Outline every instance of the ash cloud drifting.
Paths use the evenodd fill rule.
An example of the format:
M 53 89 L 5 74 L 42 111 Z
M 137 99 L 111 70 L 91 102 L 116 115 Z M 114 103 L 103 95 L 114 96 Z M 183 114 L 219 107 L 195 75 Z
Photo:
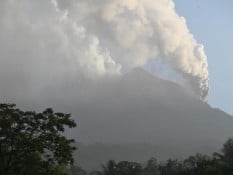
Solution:
M 72 0 L 68 1 L 62 0 L 43 0 L 39 1 L 35 0 L 24 0 L 20 1 L 8 0 L 1 0 L 0 5 L 0 78 L 2 89 L 16 96 L 20 93 L 35 93 L 36 90 L 45 88 L 53 84 L 62 84 L 68 81 L 77 81 L 83 77 L 87 77 L 90 79 L 96 79 L 102 77 L 117 76 L 136 67 L 142 67 L 147 64 L 149 60 L 158 58 L 182 75 L 189 85 L 194 93 L 202 99 L 205 99 L 208 93 L 209 86 L 208 81 L 208 71 L 207 58 L 205 54 L 203 45 L 199 44 L 189 30 L 184 18 L 180 16 L 176 13 L 174 4 L 172 0 L 91 0 Z M 3 94 L 7 97 L 7 92 Z

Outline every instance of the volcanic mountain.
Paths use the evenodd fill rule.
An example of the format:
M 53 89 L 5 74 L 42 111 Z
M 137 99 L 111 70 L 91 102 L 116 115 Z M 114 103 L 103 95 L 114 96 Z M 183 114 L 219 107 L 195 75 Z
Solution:
M 233 135 L 233 118 L 222 111 L 211 107 L 206 103 L 193 96 L 189 91 L 172 82 L 160 79 L 139 68 L 138 68 L 111 83 L 106 83 L 100 88 L 95 90 L 95 97 L 83 104 L 77 107 L 78 121 L 80 125 L 78 134 L 81 140 L 85 142 L 98 142 L 117 143 L 121 142 L 134 143 L 142 142 L 157 143 L 161 143 L 165 141 L 175 143 L 195 143 L 204 144 L 204 142 L 222 143 L 227 138 Z
M 80 104 L 73 109 L 73 114 L 77 114 L 77 119 L 79 126 L 75 134 L 78 141 L 82 143 L 77 155 L 79 162 L 85 166 L 89 165 L 94 161 L 93 166 L 109 159 L 141 161 L 152 156 L 157 156 L 160 158 L 178 157 L 178 158 L 199 152 L 203 153 L 207 153 L 218 150 L 228 137 L 233 137 L 233 117 L 218 109 L 214 109 L 207 103 L 200 100 L 194 96 L 187 90 L 177 84 L 154 76 L 142 69 L 138 68 L 113 81 L 106 83 L 95 89 L 95 93 L 90 100 Z

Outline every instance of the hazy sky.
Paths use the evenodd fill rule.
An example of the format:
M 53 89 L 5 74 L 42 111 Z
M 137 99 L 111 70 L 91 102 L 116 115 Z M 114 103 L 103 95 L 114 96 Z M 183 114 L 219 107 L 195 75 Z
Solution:
M 173 70 L 169 76 L 176 79 L 176 74 L 182 77 L 183 83 L 192 93 L 204 100 L 208 94 L 209 84 L 209 73 L 207 67 L 207 55 L 209 60 L 211 87 L 209 98 L 210 103 L 228 112 L 233 113 L 230 109 L 231 100 L 233 95 L 230 91 L 230 70 L 230 48 L 231 31 L 230 20 L 230 3 L 222 4 L 214 4 L 214 2 L 203 4 L 199 3 L 203 1 L 194 1 L 176 0 L 177 13 L 172 0 L 149 0 L 145 1 L 135 0 L 72 0 L 68 1 L 62 0 L 39 1 L 33 0 L 16 1 L 12 0 L 0 0 L 0 80 L 1 84 L 0 99 L 14 101 L 24 98 L 29 98 L 37 99 L 49 89 L 53 92 L 59 94 L 65 94 L 67 84 L 78 92 L 82 85 L 84 90 L 83 80 L 97 80 L 101 78 L 118 76 L 137 67 L 145 67 L 158 60 L 166 65 L 164 70 Z
M 136 67 L 143 67 L 151 61 L 160 59 L 165 64 L 182 76 L 185 81 L 183 85 L 191 90 L 193 94 L 205 100 L 208 94 L 209 85 L 208 83 L 209 75 L 207 67 L 207 58 L 205 53 L 203 44 L 196 41 L 195 36 L 190 32 L 185 19 L 177 14 L 174 8 L 174 4 L 172 0 L 159 0 L 155 1 L 151 0 L 144 1 L 136 0 L 110 0 L 112 1 L 100 0 L 96 1 L 90 0 L 73 0 L 69 1 L 59 0 L 42 1 L 32 0 L 15 1 L 11 0 L 1 0 L 0 5 L 0 51 L 1 55 L 0 60 L 0 78 L 2 86 L 2 90 L 1 95 L 2 99 L 9 99 L 11 96 L 17 99 L 27 96 L 30 94 L 36 99 L 35 94 L 42 94 L 44 89 L 48 89 L 51 85 L 55 87 L 62 85 L 76 82 L 84 76 L 95 80 L 100 77 L 113 76 L 118 75 L 131 70 Z
M 232 79 L 233 73 L 233 59 L 232 52 L 233 44 L 232 46 L 233 36 L 233 10 L 233 1 L 229 0 L 220 1 L 218 0 L 204 0 L 206 1 L 198 0 L 175 0 L 176 8 L 177 12 L 181 15 L 185 17 L 190 30 L 194 34 L 196 39 L 200 42 L 204 44 L 206 53 L 208 57 L 209 70 L 210 78 L 210 92 L 208 98 L 209 103 L 214 106 L 218 107 L 231 114 L 233 114 L 233 107 L 232 109 L 233 101 L 233 83 Z

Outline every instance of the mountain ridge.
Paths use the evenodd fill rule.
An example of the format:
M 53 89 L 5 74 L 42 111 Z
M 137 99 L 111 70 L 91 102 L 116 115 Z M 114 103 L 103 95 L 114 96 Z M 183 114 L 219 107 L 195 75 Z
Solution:
M 208 104 L 195 97 L 179 85 L 169 81 L 160 79 L 152 75 L 141 69 L 136 69 L 111 82 L 106 83 L 96 91 L 95 97 L 86 103 L 74 107 L 75 109 L 71 110 L 73 114 L 77 114 L 78 118 L 79 128 L 72 134 L 76 136 L 78 141 L 85 144 L 92 145 L 96 143 L 100 143 L 108 145 L 114 144 L 125 145 L 139 145 L 145 143 L 167 148 L 170 150 L 163 149 L 157 154 L 161 157 L 168 156 L 167 151 L 172 150 L 171 155 L 178 155 L 173 152 L 179 151 L 179 155 L 189 155 L 199 152 L 206 153 L 201 148 L 208 148 L 213 151 L 220 147 L 228 138 L 233 136 L 233 118 L 229 115 L 218 109 L 214 109 Z M 140 154 L 132 151 L 128 159 L 138 161 L 143 152 L 148 155 L 146 148 L 140 148 Z M 90 155 L 90 159 L 86 160 L 85 156 L 81 156 L 80 162 L 91 161 L 96 160 L 95 165 L 102 163 L 107 160 L 101 162 Z M 119 151 L 118 159 L 126 159 L 125 152 Z M 114 155 L 112 155 L 110 151 L 106 151 L 106 155 L 103 157 L 114 159 Z M 79 154 L 82 155 L 89 149 L 93 147 L 82 148 Z M 128 150 L 128 146 L 122 146 L 121 150 Z M 92 155 L 98 155 L 98 148 L 96 153 Z M 154 154 L 152 150 L 149 153 Z
M 137 70 L 127 74 L 107 87 L 100 89 L 102 92 L 96 94 L 97 97 L 93 98 L 89 103 L 82 106 L 83 115 L 80 118 L 80 128 L 87 125 L 101 130 L 101 124 L 109 124 L 113 125 L 113 121 L 120 126 L 124 127 L 124 131 L 127 132 L 127 129 L 124 123 L 127 123 L 128 129 L 132 125 L 131 129 L 139 125 L 145 125 L 144 128 L 152 127 L 151 123 L 157 124 L 159 119 L 161 125 L 179 133 L 179 126 L 176 131 L 179 121 L 183 127 L 186 124 L 191 125 L 187 128 L 192 128 L 193 132 L 199 132 L 192 126 L 196 126 L 204 131 L 207 127 L 214 132 L 219 131 L 221 134 L 221 129 L 220 125 L 227 126 L 229 122 L 233 124 L 233 118 L 221 111 L 214 109 L 204 102 L 196 98 L 195 98 L 182 88 L 174 83 L 159 79 L 143 71 L 139 72 L 139 68 Z M 115 141 L 105 134 L 104 136 L 99 135 L 100 140 L 108 142 Z M 92 138 L 90 132 L 88 137 L 93 139 L 94 142 L 99 140 L 94 135 L 99 132 L 94 132 Z M 107 133 L 113 133 L 111 134 L 117 133 L 117 128 L 114 132 L 112 125 Z M 86 129 L 80 129 L 84 140 L 85 140 Z M 213 126 L 203 125 L 208 121 L 214 121 Z M 133 120 L 137 119 L 138 123 L 130 122 L 131 118 Z M 144 122 L 143 119 L 150 119 L 149 123 Z M 116 137 L 116 142 L 122 140 L 120 137 Z M 224 123 L 226 119 L 230 121 L 225 123 Z M 88 118 L 88 122 L 84 120 Z M 93 122 L 90 126 L 89 122 Z M 123 134 L 122 137 L 127 136 Z

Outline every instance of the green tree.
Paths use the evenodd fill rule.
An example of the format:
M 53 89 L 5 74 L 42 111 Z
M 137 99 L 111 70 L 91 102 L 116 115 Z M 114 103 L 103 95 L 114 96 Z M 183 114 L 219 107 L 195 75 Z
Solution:
M 135 162 L 122 161 L 118 163 L 116 167 L 116 174 L 119 175 L 142 175 L 143 173 L 143 169 L 141 165 L 139 163 Z
M 117 163 L 115 161 L 111 160 L 110 161 L 109 160 L 105 166 L 102 166 L 102 171 L 94 171 L 90 174 L 97 175 L 141 175 L 143 174 L 143 170 L 142 166 L 138 163 L 135 162 L 121 161 Z
M 182 163 L 176 160 L 168 159 L 165 165 L 160 165 L 159 170 L 160 168 L 160 174 L 163 175 L 180 175 L 183 170 L 183 168 Z
M 66 171 L 68 175 L 87 175 L 86 171 L 80 167 L 79 166 L 71 165 L 73 166 L 69 166 L 71 167 Z
M 53 174 L 57 174 L 62 173 L 66 165 L 74 163 L 72 153 L 76 149 L 73 145 L 75 140 L 71 139 L 67 139 L 64 135 L 65 128 L 71 128 L 76 127 L 76 123 L 71 118 L 71 114 L 58 113 L 54 113 L 52 109 L 47 109 L 41 113 L 37 113 L 33 111 L 23 111 L 19 109 L 13 104 L 0 104 L 0 174 L 3 175 L 22 175 Z
M 233 173 L 233 139 L 231 138 L 227 140 L 223 146 L 222 151 L 222 153 L 214 153 L 214 157 L 218 164 L 217 163 L 218 169 L 219 170 L 221 170 L 222 174 L 227 175 L 232 175 Z
M 159 175 L 159 166 L 158 166 L 156 158 L 152 158 L 148 160 L 145 168 L 144 169 L 144 174 L 147 175 Z
M 221 170 L 218 165 L 218 161 L 214 158 L 209 156 L 200 154 L 196 154 L 196 156 L 191 156 L 187 159 L 184 161 L 185 167 L 189 169 L 189 171 L 188 171 L 190 175 L 210 175 L 214 174 L 216 175 L 221 174 Z
M 223 155 L 224 160 L 233 166 L 233 139 L 228 139 L 225 144 L 224 144 L 222 149 Z
M 116 162 L 113 160 L 109 160 L 106 165 L 102 165 L 103 173 L 103 175 L 112 175 L 116 174 Z

